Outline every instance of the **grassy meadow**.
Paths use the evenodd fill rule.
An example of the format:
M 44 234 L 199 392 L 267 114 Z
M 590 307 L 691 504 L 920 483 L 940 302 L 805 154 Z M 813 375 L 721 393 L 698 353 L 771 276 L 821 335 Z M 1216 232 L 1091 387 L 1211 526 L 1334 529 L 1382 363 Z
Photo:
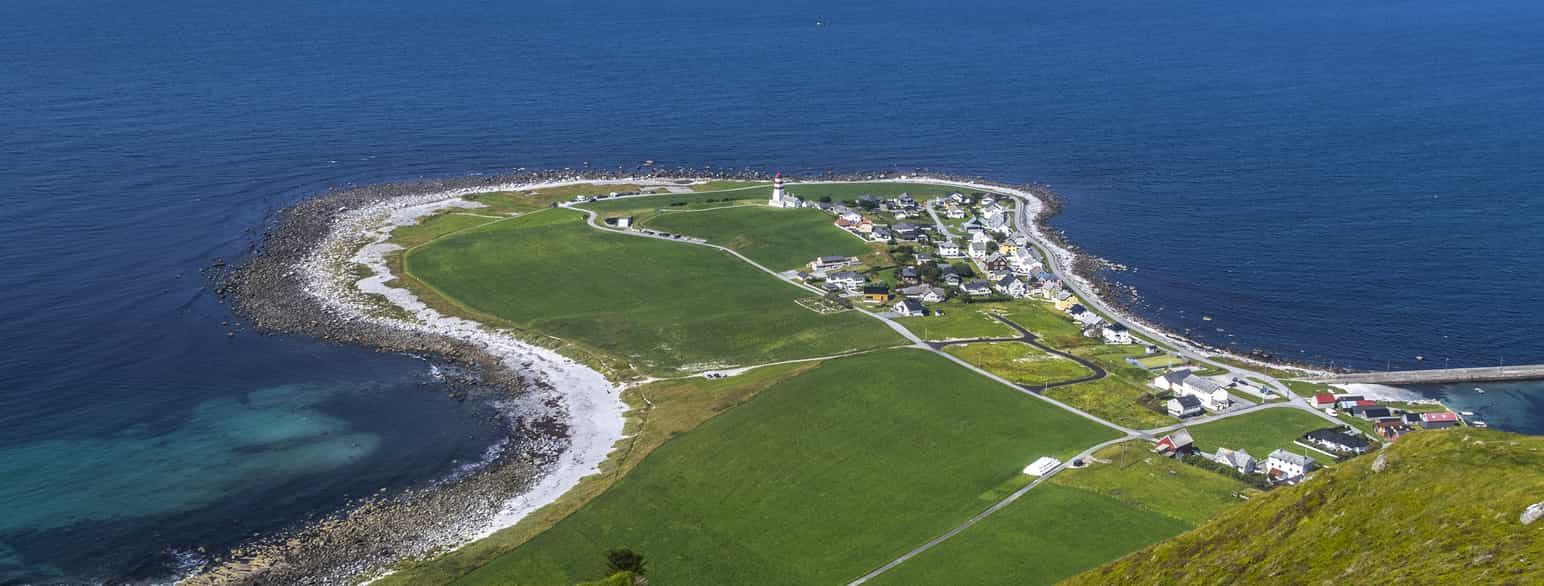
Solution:
M 851 311 L 822 316 L 793 302 L 810 293 L 765 274 L 728 255 L 705 248 L 603 232 L 588 227 L 578 212 L 554 210 L 491 223 L 439 238 L 403 255 L 405 276 L 479 318 L 548 336 L 622 360 L 614 369 L 666 374 L 834 354 L 901 343 L 902 339 L 880 323 Z
M 819 256 L 833 255 L 859 257 L 870 253 L 869 245 L 833 225 L 831 215 L 815 209 L 776 209 L 760 206 L 744 206 L 693 212 L 664 212 L 654 216 L 644 224 L 648 228 L 697 237 L 735 250 L 771 269 L 779 271 L 802 268 Z
M 977 497 L 1021 477 L 1020 468 L 1043 454 L 1066 459 L 1087 446 L 1114 437 L 1115 433 L 974 374 L 938 356 L 914 350 L 892 350 L 829 361 L 764 389 L 752 399 L 665 443 L 608 491 L 519 548 L 460 578 L 463 584 L 569 584 L 603 575 L 605 550 L 628 547 L 649 559 L 651 581 L 662 584 L 788 584 L 837 583 L 850 580 L 960 523 L 986 505 Z M 1077 518 L 1087 513 L 1076 508 L 1055 507 L 1039 513 L 1050 519 Z
M 1209 452 L 1221 447 L 1243 450 L 1261 461 L 1273 450 L 1281 448 L 1301 455 L 1305 450 L 1292 444 L 1300 436 L 1312 430 L 1337 426 L 1321 418 L 1294 408 L 1275 408 L 1261 410 L 1217 421 L 1188 427 L 1198 449 Z M 1311 450 L 1306 455 L 1322 463 L 1332 459 Z
M 1093 374 L 1090 370 L 1078 363 L 1020 342 L 999 342 L 995 343 L 975 343 L 946 346 L 944 351 L 1015 383 L 1035 386 L 1065 380 L 1074 379 Z
M 990 316 L 991 312 L 1000 306 L 996 304 L 971 304 L 951 302 L 930 306 L 935 312 L 942 309 L 942 315 L 933 315 L 918 317 L 899 318 L 896 320 L 913 333 L 925 340 L 939 341 L 980 338 L 1003 338 L 1016 337 L 1018 333 Z

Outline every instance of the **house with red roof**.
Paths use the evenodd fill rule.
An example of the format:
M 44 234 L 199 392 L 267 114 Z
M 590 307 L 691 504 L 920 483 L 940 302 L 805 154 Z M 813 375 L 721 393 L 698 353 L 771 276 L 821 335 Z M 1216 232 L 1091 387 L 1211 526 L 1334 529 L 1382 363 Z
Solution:
M 1315 395 L 1313 399 L 1315 406 L 1321 408 L 1335 404 L 1337 399 L 1335 395 L 1331 393 L 1320 393 Z
M 1458 415 L 1452 411 L 1422 414 L 1422 427 L 1426 429 L 1440 429 L 1458 426 Z

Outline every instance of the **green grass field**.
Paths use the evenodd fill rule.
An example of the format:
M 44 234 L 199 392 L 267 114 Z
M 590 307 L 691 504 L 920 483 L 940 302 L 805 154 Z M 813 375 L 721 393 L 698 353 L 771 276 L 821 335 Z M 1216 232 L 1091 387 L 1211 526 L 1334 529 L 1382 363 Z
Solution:
M 1109 496 L 1132 506 L 1178 519 L 1192 525 L 1203 523 L 1230 507 L 1243 502 L 1239 495 L 1250 495 L 1258 492 L 1241 481 L 1172 459 L 1153 454 L 1149 442 L 1131 441 L 1102 449 L 1094 456 L 1109 463 L 1095 463 L 1087 468 L 1068 470 L 1053 477 L 1052 482 Z
M 904 341 L 882 324 L 853 312 L 819 315 L 793 302 L 810 293 L 765 274 L 724 253 L 700 247 L 604 232 L 587 227 L 579 213 L 553 210 L 485 225 L 445 237 L 408 252 L 403 259 L 406 272 L 439 294 L 481 318 L 546 335 L 623 359 L 640 372 L 662 374 L 834 354 L 852 350 L 893 345 Z
M 1082 336 L 1082 329 L 1062 312 L 1056 310 L 1052 303 L 1038 301 L 1027 300 L 1003 306 L 1006 317 L 1040 337 L 1043 343 L 1061 349 L 1097 344 L 1099 340 Z
M 1104 379 L 1049 389 L 1046 395 L 1112 422 L 1137 429 L 1144 429 L 1174 424 L 1178 419 L 1147 409 L 1137 401 L 1146 393 L 1157 390 L 1142 387 L 1118 376 L 1109 376 Z
M 942 303 L 931 306 L 934 311 L 942 310 L 943 314 L 920 317 L 900 318 L 896 320 L 913 333 L 926 340 L 945 340 L 995 337 L 1000 338 L 1014 337 L 1018 334 L 1013 329 L 990 317 L 988 312 L 998 306 L 990 304 Z
M 834 226 L 832 216 L 815 209 L 777 209 L 761 206 L 744 206 L 695 212 L 665 212 L 651 218 L 645 225 L 653 229 L 693 236 L 733 249 L 773 270 L 806 269 L 809 262 L 820 256 L 832 255 L 858 257 L 870 253 L 870 247 L 862 241 Z
M 651 196 L 637 196 L 595 201 L 582 204 L 578 207 L 594 210 L 602 217 L 634 216 L 640 222 L 650 218 L 659 210 L 668 210 L 672 212 L 739 205 L 756 205 L 770 198 L 771 186 L 758 186 L 749 188 L 732 188 L 726 191 L 717 191 L 686 194 L 670 194 Z
M 1016 383 L 1031 385 L 1039 385 L 1091 375 L 1092 371 L 1074 361 L 1052 354 L 1020 342 L 1003 342 L 999 343 L 977 343 L 946 346 L 945 351 L 968 362 Z
M 1115 433 L 983 378 L 932 354 L 911 350 L 894 350 L 830 361 L 762 391 L 751 400 L 662 445 L 607 492 L 522 547 L 462 578 L 464 584 L 567 584 L 604 575 L 604 551 L 625 546 L 647 556 L 651 581 L 660 584 L 784 584 L 839 583 L 856 577 L 965 520 L 985 506 L 977 497 L 1019 477 L 1022 466 L 1044 454 L 1065 459 L 1090 445 L 1115 437 Z M 1085 507 L 1052 507 L 1063 519 L 1087 518 Z M 1107 541 L 1118 537 L 1087 532 L 1090 541 Z
M 1307 431 L 1336 426 L 1331 423 L 1312 414 L 1293 408 L 1273 408 L 1190 427 L 1188 427 L 1198 449 L 1209 452 L 1221 447 L 1244 450 L 1257 459 L 1262 460 L 1272 451 L 1278 448 L 1301 454 L 1304 450 L 1292 443 Z M 1330 458 L 1309 450 L 1308 456 L 1323 464 Z
M 1003 510 L 934 549 L 900 565 L 875 582 L 885 584 L 1051 584 L 1194 527 L 1243 502 L 1238 495 L 1256 493 L 1242 482 L 1152 454 L 1146 442 L 1128 442 L 1100 450 L 1095 457 L 1109 463 L 1092 463 L 1089 467 L 1063 471 Z
M 1189 525 L 1177 519 L 1131 507 L 1112 497 L 1048 482 L 1037 487 L 1011 505 L 955 537 L 878 577 L 873 583 L 887 585 L 954 584 L 1022 586 L 1052 584 L 1189 529 Z

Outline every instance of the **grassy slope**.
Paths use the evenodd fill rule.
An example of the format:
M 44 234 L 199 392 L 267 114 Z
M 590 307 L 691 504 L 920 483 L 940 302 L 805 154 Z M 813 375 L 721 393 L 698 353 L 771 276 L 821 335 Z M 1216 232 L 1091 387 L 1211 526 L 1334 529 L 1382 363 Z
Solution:
M 733 188 L 726 191 L 704 192 L 689 194 L 674 194 L 639 197 L 627 197 L 590 202 L 579 206 L 598 212 L 601 217 L 635 216 L 641 222 L 653 216 L 657 210 L 669 210 L 675 212 L 697 209 L 720 207 L 739 204 L 754 205 L 770 198 L 771 186 L 762 186 L 749 188 Z
M 649 557 L 652 579 L 662 584 L 831 583 L 853 578 L 956 524 L 985 506 L 975 497 L 1018 476 L 1020 467 L 1042 454 L 1064 457 L 1114 434 L 964 370 L 942 358 L 912 350 L 897 350 L 825 362 L 818 368 L 766 390 L 751 401 L 664 445 L 608 492 L 523 547 L 466 577 L 467 584 L 563 584 L 594 575 L 604 550 L 626 546 Z
M 981 343 L 962 344 L 945 347 L 945 351 L 1011 381 L 1022 384 L 1037 385 L 1064 380 L 1074 379 L 1092 374 L 1087 368 L 1071 360 L 1045 352 L 1032 346 L 1017 342 Z
M 1326 420 L 1294 408 L 1273 408 L 1195 426 L 1188 428 L 1198 449 L 1209 452 L 1221 447 L 1244 450 L 1261 461 L 1274 449 L 1281 448 L 1300 454 L 1304 452 L 1302 448 L 1293 445 L 1293 441 L 1308 431 L 1335 426 Z M 1332 459 L 1310 450 L 1306 454 L 1322 464 Z
M 1523 526 L 1517 518 L 1525 507 L 1544 498 L 1544 438 L 1473 429 L 1412 433 L 1384 451 L 1388 468 L 1374 473 L 1372 455 L 1355 458 L 1299 486 L 1275 490 L 1227 512 L 1209 524 L 1071 580 L 1071 584 L 1216 584 L 1445 583 L 1544 584 L 1544 522 Z
M 608 489 L 662 444 L 723 412 L 749 400 L 761 391 L 818 366 L 817 361 L 761 367 L 737 376 L 715 380 L 696 377 L 655 382 L 628 389 L 622 396 L 630 408 L 625 439 L 600 467 L 600 473 L 585 478 L 573 489 L 553 503 L 534 512 L 515 525 L 432 560 L 405 565 L 394 574 L 377 582 L 382 586 L 430 584 L 445 584 L 467 574 L 525 543 L 563 519 Z
M 663 373 L 728 364 L 753 364 L 891 345 L 902 340 L 880 324 L 851 312 L 821 315 L 798 306 L 793 300 L 812 294 L 780 282 L 723 253 L 688 245 L 599 232 L 585 225 L 580 215 L 569 211 L 550 211 L 492 224 L 447 236 L 408 253 L 404 261 L 406 271 L 444 296 L 480 314 L 626 358 L 644 372 Z
M 1031 300 L 1025 301 L 1004 306 L 1004 315 L 1015 323 L 1036 334 L 1045 344 L 1062 349 L 1068 349 L 1073 347 L 1098 344 L 1098 340 L 1082 336 L 1081 328 L 1063 313 L 1057 310 L 1051 303 Z
M 776 209 L 760 206 L 746 206 L 697 212 L 660 214 L 646 223 L 649 228 L 698 237 L 735 250 L 772 269 L 780 271 L 804 267 L 816 257 L 830 255 L 858 257 L 870 253 L 870 248 L 860 240 L 834 226 L 830 215 L 815 209 Z

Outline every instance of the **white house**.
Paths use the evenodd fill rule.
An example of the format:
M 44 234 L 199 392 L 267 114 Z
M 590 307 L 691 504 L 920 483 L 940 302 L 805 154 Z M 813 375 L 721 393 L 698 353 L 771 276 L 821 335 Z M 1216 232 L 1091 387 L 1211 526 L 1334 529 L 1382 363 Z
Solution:
M 992 253 L 992 243 L 989 241 L 985 242 L 974 240 L 968 245 L 968 255 L 974 259 L 983 259 Z
M 1004 293 L 1015 298 L 1022 298 L 1028 295 L 1029 289 L 1028 285 L 1024 280 L 1013 277 L 1006 277 L 998 281 L 997 288 Z
M 1201 402 L 1193 396 L 1184 395 L 1169 399 L 1166 405 L 1168 413 L 1172 416 L 1183 418 L 1200 415 L 1203 411 Z
M 985 280 L 974 280 L 964 284 L 961 288 L 965 294 L 973 296 L 985 296 L 991 294 L 991 287 Z
M 963 256 L 959 245 L 951 240 L 938 244 L 937 251 L 940 256 L 951 258 L 958 258 Z
M 854 258 L 845 256 L 821 256 L 809 263 L 809 266 L 812 271 L 825 271 L 846 266 L 856 261 Z
M 962 204 L 968 201 L 969 198 L 960 192 L 956 191 L 951 193 L 947 196 L 949 201 L 954 204 Z
M 1216 450 L 1213 460 L 1218 463 L 1227 465 L 1233 468 L 1241 474 L 1250 474 L 1254 473 L 1257 465 L 1256 460 L 1251 456 L 1242 450 L 1233 450 L 1228 448 L 1220 447 Z
M 941 288 L 923 284 L 900 289 L 897 292 L 906 297 L 929 303 L 936 303 L 944 301 L 947 295 L 947 291 Z
M 926 315 L 926 311 L 922 303 L 916 300 L 910 299 L 905 299 L 895 304 L 893 308 L 896 313 L 904 317 L 921 316 Z
M 1161 389 L 1171 391 L 1178 395 L 1194 397 L 1206 410 L 1216 411 L 1227 409 L 1231 404 L 1232 397 L 1219 385 L 1211 380 L 1196 376 L 1189 370 L 1175 370 L 1153 379 L 1152 385 Z
M 1313 469 L 1314 462 L 1307 457 L 1281 449 L 1277 449 L 1267 456 L 1265 463 L 1266 474 L 1272 479 L 1287 482 L 1294 482 Z
M 1133 339 L 1128 328 L 1122 324 L 1117 323 L 1104 326 L 1101 332 L 1102 337 L 1105 342 L 1111 344 L 1129 344 L 1133 343 Z
M 1093 312 L 1088 310 L 1081 305 L 1073 305 L 1068 312 L 1076 322 L 1085 327 L 1093 326 L 1102 322 L 1103 318 Z
M 962 219 L 967 217 L 967 212 L 962 208 L 956 205 L 950 205 L 946 208 L 945 215 L 946 217 L 952 219 Z
M 827 283 L 843 288 L 850 289 L 861 286 L 867 280 L 862 274 L 851 271 L 841 271 L 827 276 Z

